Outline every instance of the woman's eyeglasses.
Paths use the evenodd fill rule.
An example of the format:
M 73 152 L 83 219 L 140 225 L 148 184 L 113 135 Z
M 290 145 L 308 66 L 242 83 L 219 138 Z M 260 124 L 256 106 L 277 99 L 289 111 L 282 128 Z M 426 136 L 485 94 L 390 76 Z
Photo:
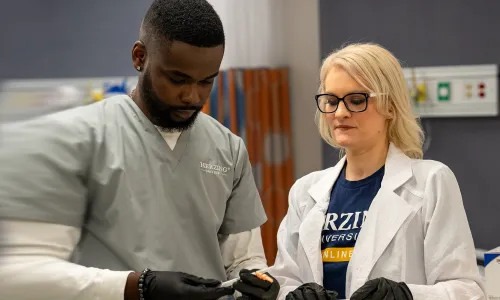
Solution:
M 346 108 L 351 112 L 362 112 L 366 110 L 368 105 L 368 99 L 378 95 L 374 93 L 354 93 L 348 94 L 341 98 L 329 93 L 323 93 L 315 96 L 316 101 L 318 109 L 323 113 L 334 113 L 338 108 L 340 102 L 343 101 Z

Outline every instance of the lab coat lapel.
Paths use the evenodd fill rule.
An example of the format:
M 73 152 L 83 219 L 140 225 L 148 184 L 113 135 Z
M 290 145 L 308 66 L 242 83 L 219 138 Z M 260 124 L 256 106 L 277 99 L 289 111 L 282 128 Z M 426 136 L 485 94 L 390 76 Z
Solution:
M 379 191 L 373 201 L 369 209 L 367 217 L 358 237 L 354 251 L 348 267 L 346 282 L 347 294 L 350 295 L 364 284 L 367 280 L 374 266 L 412 211 L 411 205 L 398 195 L 394 191 L 412 177 L 411 160 L 391 144 L 386 161 L 384 178 Z
M 308 261 L 315 282 L 322 284 L 323 278 L 323 272 L 321 252 L 321 234 L 325 219 L 325 215 L 329 204 L 331 190 L 340 173 L 345 162 L 345 156 L 333 168 L 329 169 L 323 177 L 308 190 L 309 194 L 315 202 L 314 206 L 310 210 L 303 221 L 299 229 L 299 239 Z

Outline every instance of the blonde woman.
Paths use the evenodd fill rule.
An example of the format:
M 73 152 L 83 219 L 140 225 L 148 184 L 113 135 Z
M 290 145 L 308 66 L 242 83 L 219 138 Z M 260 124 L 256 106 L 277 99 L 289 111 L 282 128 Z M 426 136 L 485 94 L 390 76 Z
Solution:
M 307 175 L 297 181 L 290 191 L 288 212 L 280 227 L 278 235 L 278 255 L 272 275 L 281 285 L 279 299 L 333 299 L 336 291 L 339 298 L 362 299 L 455 299 L 484 299 L 483 287 L 476 264 L 474 246 L 456 178 L 450 169 L 441 162 L 422 159 L 423 133 L 411 108 L 407 86 L 399 62 L 389 51 L 376 44 L 352 44 L 334 52 L 323 61 L 320 77 L 321 81 L 320 92 L 316 97 L 318 128 L 325 141 L 346 155 L 333 167 Z

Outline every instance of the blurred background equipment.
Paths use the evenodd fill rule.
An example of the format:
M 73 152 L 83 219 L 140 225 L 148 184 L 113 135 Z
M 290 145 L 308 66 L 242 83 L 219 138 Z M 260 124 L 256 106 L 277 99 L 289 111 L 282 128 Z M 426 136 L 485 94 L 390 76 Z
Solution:
M 418 115 L 423 118 L 448 117 L 491 117 L 498 116 L 498 66 L 494 64 L 489 65 L 475 65 L 432 67 L 426 67 L 406 68 L 404 71 L 409 84 L 415 110 Z
M 136 77 L 111 77 L 107 78 L 58 79 L 43 79 L 39 80 L 33 79 L 5 80 L 0 83 L 0 119 L 4 122 L 17 121 L 90 103 L 102 100 L 107 97 L 118 94 L 127 94 L 134 87 L 137 81 Z

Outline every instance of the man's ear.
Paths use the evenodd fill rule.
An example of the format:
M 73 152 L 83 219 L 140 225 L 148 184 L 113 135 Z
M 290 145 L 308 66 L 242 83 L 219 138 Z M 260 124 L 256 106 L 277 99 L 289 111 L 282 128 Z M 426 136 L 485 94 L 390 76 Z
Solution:
M 147 54 L 145 46 L 143 42 L 139 40 L 134 43 L 132 50 L 132 59 L 134 68 L 139 71 L 143 71 L 145 63 Z

